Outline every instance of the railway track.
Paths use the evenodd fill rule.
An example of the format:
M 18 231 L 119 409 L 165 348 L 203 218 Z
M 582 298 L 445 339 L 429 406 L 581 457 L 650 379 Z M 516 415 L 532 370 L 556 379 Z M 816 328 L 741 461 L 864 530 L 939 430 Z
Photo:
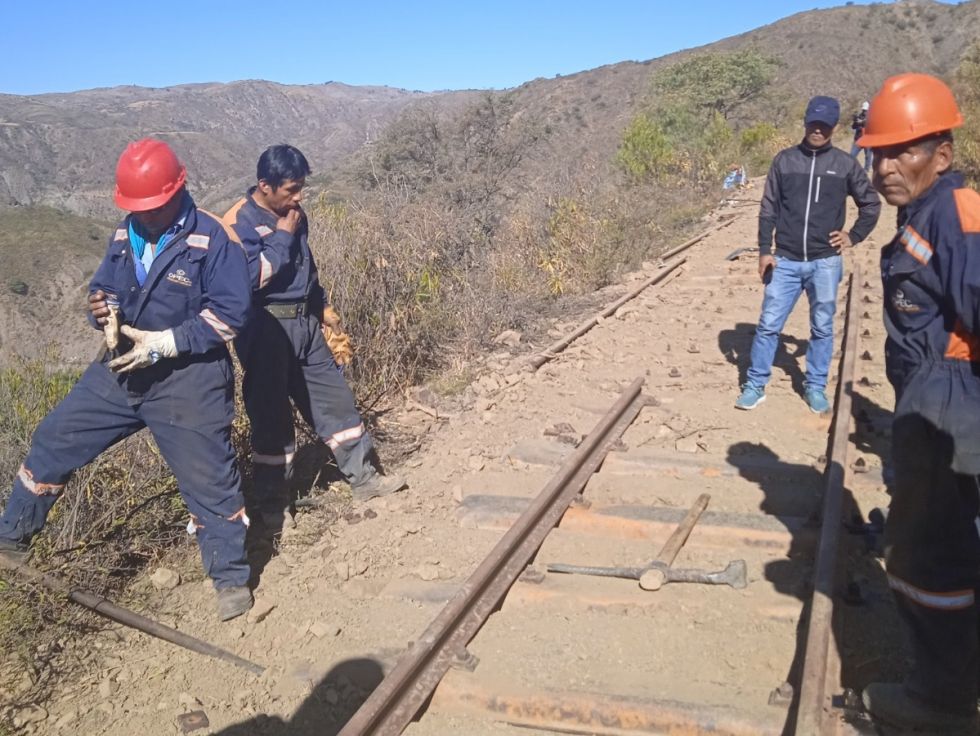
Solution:
M 856 368 L 878 344 L 870 327 L 875 297 L 857 268 L 842 289 L 837 336 L 840 341 L 833 417 L 816 417 L 785 401 L 795 380 L 786 358 L 780 359 L 787 376 L 766 406 L 750 414 L 729 410 L 734 388 L 716 379 L 746 357 L 752 332 L 743 328 L 718 343 L 730 364 L 718 372 L 693 342 L 674 354 L 665 382 L 634 377 L 582 439 L 558 419 L 548 441 L 520 440 L 508 455 L 515 477 L 522 470 L 552 468 L 552 478 L 534 495 L 506 477 L 461 499 L 457 517 L 464 528 L 500 530 L 501 539 L 341 731 L 341 736 L 462 733 L 479 736 L 521 727 L 519 733 L 780 735 L 870 733 L 849 689 L 887 668 L 857 640 L 848 640 L 848 632 L 874 627 L 886 598 L 872 554 L 874 527 L 863 523 L 867 509 L 882 502 L 881 474 L 865 460 L 882 424 L 867 396 L 855 396 L 855 385 L 878 386 L 867 366 Z M 704 251 L 684 255 L 697 265 L 673 280 L 661 279 L 658 308 L 713 306 L 721 321 L 732 318 L 722 303 L 737 290 L 758 294 L 751 263 L 725 264 L 725 240 L 717 237 Z M 691 432 L 676 429 L 680 396 Z M 759 299 L 741 299 L 748 321 Z M 782 446 L 788 437 L 803 438 L 792 454 Z

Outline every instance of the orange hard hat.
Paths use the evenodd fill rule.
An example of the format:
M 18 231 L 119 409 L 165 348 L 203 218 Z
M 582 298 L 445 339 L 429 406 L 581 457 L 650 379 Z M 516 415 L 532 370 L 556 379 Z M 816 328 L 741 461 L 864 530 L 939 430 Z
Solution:
M 116 170 L 115 202 L 122 209 L 133 212 L 152 210 L 165 204 L 184 186 L 186 179 L 186 169 L 180 162 L 170 147 L 163 141 L 147 138 L 130 143 L 120 156 Z
M 864 133 L 857 142 L 859 146 L 870 148 L 887 146 L 904 143 L 961 126 L 964 121 L 951 91 L 947 85 L 937 78 L 926 74 L 908 73 L 887 78 L 871 102 Z

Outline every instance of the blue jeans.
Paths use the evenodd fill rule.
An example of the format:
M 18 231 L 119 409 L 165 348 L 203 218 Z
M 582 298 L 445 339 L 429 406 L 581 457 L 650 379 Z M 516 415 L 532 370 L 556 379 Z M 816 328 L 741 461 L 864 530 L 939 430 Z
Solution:
M 830 363 L 834 349 L 833 324 L 838 287 L 843 275 L 843 264 L 840 255 L 811 261 L 794 261 L 778 257 L 770 283 L 766 286 L 761 314 L 751 350 L 751 364 L 747 374 L 747 383 L 761 389 L 768 383 L 780 334 L 800 295 L 805 291 L 810 305 L 810 338 L 806 356 L 806 388 L 823 390 L 826 386 Z
M 864 166 L 866 173 L 870 173 L 873 161 L 873 152 L 871 148 L 863 148 L 865 159 Z M 856 159 L 858 158 L 858 154 L 862 149 L 855 141 L 852 145 L 850 155 Z

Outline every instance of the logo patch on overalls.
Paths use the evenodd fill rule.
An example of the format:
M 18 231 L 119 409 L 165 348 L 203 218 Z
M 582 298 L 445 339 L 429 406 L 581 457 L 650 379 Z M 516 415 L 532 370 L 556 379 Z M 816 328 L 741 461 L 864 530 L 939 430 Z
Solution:
M 167 279 L 172 282 L 189 288 L 192 284 L 192 281 L 187 277 L 186 273 L 183 269 L 179 269 L 174 272 L 167 273 Z
M 258 225 L 255 229 L 260 237 L 266 237 L 274 232 L 273 230 L 267 226 L 263 224 L 264 225 Z
M 894 295 L 892 298 L 892 304 L 896 310 L 906 313 L 917 313 L 921 311 L 921 307 L 908 300 L 902 290 L 896 290 Z

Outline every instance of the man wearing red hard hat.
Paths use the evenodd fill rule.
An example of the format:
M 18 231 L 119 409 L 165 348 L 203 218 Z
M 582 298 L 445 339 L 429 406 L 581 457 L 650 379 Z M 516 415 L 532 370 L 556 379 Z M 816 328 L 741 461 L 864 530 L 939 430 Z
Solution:
M 186 170 L 166 143 L 149 138 L 131 143 L 120 156 L 116 171 L 115 203 L 129 213 L 110 238 L 107 253 L 89 285 L 89 321 L 104 332 L 108 350 L 90 366 L 63 401 L 37 427 L 30 450 L 15 479 L 12 493 L 0 521 L 0 554 L 24 555 L 74 470 L 86 464 L 109 447 L 147 426 L 177 479 L 182 496 L 193 518 L 189 530 L 196 532 L 205 572 L 212 578 L 217 592 L 219 618 L 226 620 L 245 613 L 252 604 L 245 550 L 246 516 L 234 449 L 231 443 L 234 379 L 227 345 L 243 327 L 250 306 L 251 288 L 244 250 L 217 218 L 197 208 L 185 188 Z
M 903 74 L 887 79 L 870 104 L 866 128 L 858 144 L 873 151 L 873 184 L 887 201 L 898 208 L 898 232 L 882 253 L 881 269 L 885 296 L 886 370 L 896 394 L 892 439 L 893 484 L 885 534 L 885 557 L 889 583 L 911 636 L 916 663 L 903 684 L 870 683 L 864 690 L 865 707 L 877 721 L 915 733 L 976 734 L 979 655 L 977 590 L 980 585 L 980 273 L 980 194 L 965 186 L 963 177 L 952 170 L 954 149 L 952 131 L 964 121 L 950 89 L 940 80 L 925 74 Z

